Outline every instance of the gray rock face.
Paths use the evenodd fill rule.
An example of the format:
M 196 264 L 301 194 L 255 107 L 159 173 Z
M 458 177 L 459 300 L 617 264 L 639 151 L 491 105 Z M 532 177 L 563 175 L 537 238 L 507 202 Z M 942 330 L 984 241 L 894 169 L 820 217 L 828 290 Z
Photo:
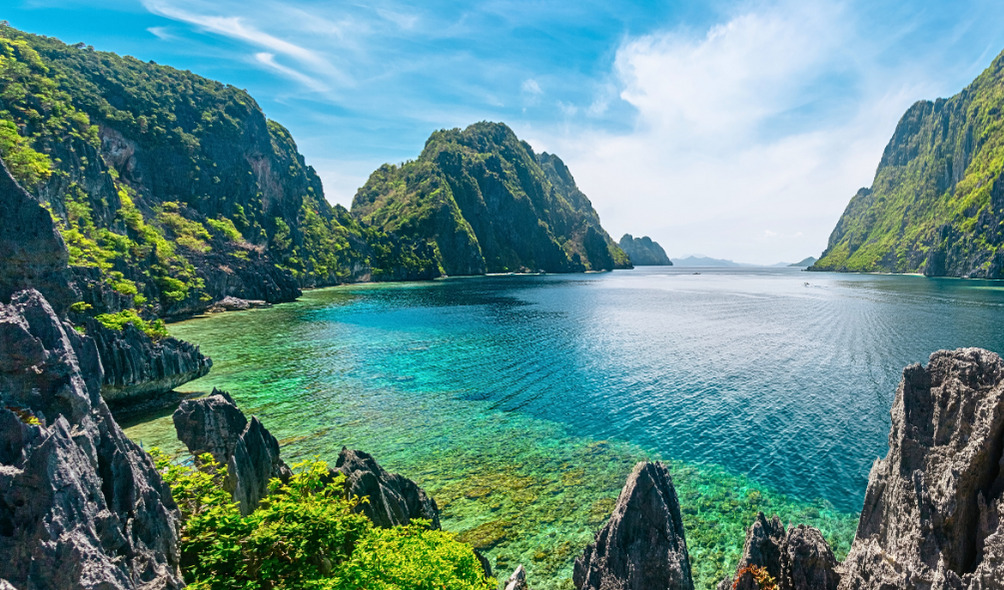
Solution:
M 401 475 L 388 473 L 368 454 L 361 451 L 343 448 L 338 458 L 335 469 L 346 476 L 346 492 L 364 499 L 356 509 L 366 514 L 378 527 L 389 527 L 408 523 L 413 519 L 418 518 L 430 520 L 433 529 L 440 529 L 439 511 L 434 499 L 430 498 L 415 482 Z
M 1004 363 L 994 352 L 971 348 L 933 353 L 926 368 L 916 364 L 906 368 L 894 402 L 888 455 L 873 465 L 856 537 L 844 566 L 841 589 L 930 588 L 1004 588 L 1004 382 Z
M 208 374 L 212 364 L 212 360 L 202 354 L 196 345 L 170 337 L 155 341 L 130 323 L 120 331 L 106 328 L 94 319 L 88 319 L 85 323 L 87 334 L 94 339 L 105 371 L 101 392 L 106 401 L 117 406 L 138 398 L 145 398 L 168 392 L 183 384 Z
M 42 293 L 59 316 L 64 316 L 76 297 L 70 285 L 67 253 L 63 240 L 54 225 L 50 214 L 16 182 L 7 169 L 5 164 L 0 159 L 0 217 L 3 227 L 0 237 L 0 301 L 7 304 L 13 294 L 23 289 L 34 288 Z
M 641 462 L 636 465 L 618 499 L 610 520 L 597 534 L 595 540 L 575 562 L 573 580 L 577 590 L 691 590 L 693 585 L 680 508 L 669 472 L 661 463 Z
M 10 305 L 0 304 L 0 557 L 0 577 L 18 588 L 33 590 L 91 589 L 178 588 L 183 586 L 178 566 L 178 510 L 148 455 L 127 439 L 113 419 L 99 392 L 102 372 L 95 345 L 59 319 L 40 292 L 29 290 L 13 294 Z
M 636 238 L 629 234 L 625 234 L 621 239 L 619 243 L 620 248 L 627 254 L 634 266 L 659 265 L 672 266 L 673 264 L 660 245 L 647 236 Z
M 526 580 L 526 576 L 525 571 L 522 565 L 519 565 L 513 573 L 508 579 L 504 587 L 504 590 L 530 590 Z
M 751 566 L 762 566 L 777 582 L 779 590 L 836 590 L 840 579 L 836 570 L 837 562 L 830 548 L 817 529 L 800 525 L 786 529 L 777 516 L 768 520 L 761 512 L 747 532 L 743 554 L 737 567 L 736 578 L 723 580 L 718 586 L 719 590 L 758 590 L 759 586 L 748 572 L 739 576 L 739 572 Z
M 239 504 L 242 514 L 249 514 L 267 494 L 269 481 L 275 477 L 287 481 L 292 472 L 280 458 L 278 440 L 253 416 L 249 422 L 228 393 L 214 389 L 210 396 L 200 399 L 183 401 L 172 416 L 178 436 L 193 454 L 210 453 L 219 464 L 227 466 L 228 474 L 223 485 Z
M 264 307 L 268 305 L 267 301 L 261 300 L 243 299 L 228 295 L 208 308 L 207 313 L 218 313 L 226 311 L 237 311 L 255 308 Z

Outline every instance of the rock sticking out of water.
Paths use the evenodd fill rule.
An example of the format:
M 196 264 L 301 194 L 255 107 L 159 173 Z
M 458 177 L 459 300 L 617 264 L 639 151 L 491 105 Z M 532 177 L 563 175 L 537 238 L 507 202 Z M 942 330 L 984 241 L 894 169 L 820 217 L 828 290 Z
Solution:
M 278 442 L 255 416 L 249 421 L 235 403 L 228 393 L 214 389 L 209 397 L 183 401 L 172 417 L 179 438 L 194 455 L 210 453 L 216 462 L 227 467 L 227 476 L 223 484 L 239 504 L 242 514 L 250 514 L 267 494 L 269 481 L 274 478 L 288 480 L 291 474 L 289 467 L 280 459 Z
M 511 575 L 508 579 L 504 587 L 504 590 L 530 590 L 526 579 L 525 568 L 520 564 L 515 571 Z
M 206 311 L 209 313 L 219 313 L 227 311 L 240 311 L 255 308 L 267 307 L 270 304 L 264 300 L 244 299 L 228 295 L 219 301 L 213 303 Z
M 29 290 L 13 294 L 10 305 L 0 304 L 0 557 L 0 577 L 17 587 L 35 590 L 79 589 L 110 590 L 142 588 L 172 589 L 183 587 L 178 564 L 178 510 L 149 457 L 122 433 L 100 395 L 102 372 L 95 344 L 61 321 L 40 292 Z
M 845 563 L 841 589 L 935 588 L 1004 589 L 1004 363 L 998 355 L 978 348 L 934 352 L 927 367 L 916 364 L 906 368 L 893 405 L 888 455 L 873 465 L 856 537 Z
M 388 473 L 368 454 L 361 451 L 343 448 L 338 458 L 335 469 L 346 476 L 346 489 L 348 493 L 366 500 L 356 508 L 367 515 L 378 527 L 389 527 L 408 523 L 414 518 L 430 520 L 433 529 L 440 529 L 439 510 L 434 500 L 427 495 L 415 482 L 401 475 Z
M 658 462 L 640 462 L 635 467 L 621 492 L 609 521 L 597 534 L 595 540 L 575 562 L 573 580 L 577 590 L 691 590 L 693 585 L 680 508 L 670 474 L 664 465 Z
M 778 584 L 778 590 L 836 590 L 840 579 L 836 570 L 837 562 L 829 546 L 817 529 L 800 525 L 786 529 L 777 516 L 768 520 L 761 512 L 748 530 L 742 556 L 737 567 L 736 576 L 722 581 L 718 586 L 718 590 L 758 590 L 759 586 L 748 571 L 743 571 L 752 566 L 763 567 Z

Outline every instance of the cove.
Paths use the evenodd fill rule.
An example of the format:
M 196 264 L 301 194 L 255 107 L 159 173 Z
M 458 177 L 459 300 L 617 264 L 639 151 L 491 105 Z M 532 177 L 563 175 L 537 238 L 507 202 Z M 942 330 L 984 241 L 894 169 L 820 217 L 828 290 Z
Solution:
M 799 272 L 791 269 L 681 269 L 669 267 L 584 275 L 485 277 L 428 282 L 349 286 L 307 292 L 299 301 L 266 309 L 222 314 L 169 326 L 172 334 L 200 345 L 215 360 L 211 374 L 187 386 L 193 390 L 228 389 L 246 412 L 256 414 L 281 441 L 287 462 L 315 456 L 332 462 L 343 445 L 371 452 L 385 468 L 413 478 L 436 498 L 443 512 L 443 526 L 486 551 L 499 576 L 523 562 L 535 589 L 571 588 L 571 563 L 608 516 L 630 467 L 644 457 L 669 461 L 683 510 L 696 585 L 711 589 L 734 565 L 755 512 L 780 513 L 782 520 L 819 526 L 841 558 L 852 540 L 871 462 L 885 454 L 891 402 L 903 367 L 941 348 L 979 346 L 999 352 L 1004 348 L 1004 285 L 996 282 Z M 146 445 L 178 450 L 169 415 L 129 427 L 126 434 Z

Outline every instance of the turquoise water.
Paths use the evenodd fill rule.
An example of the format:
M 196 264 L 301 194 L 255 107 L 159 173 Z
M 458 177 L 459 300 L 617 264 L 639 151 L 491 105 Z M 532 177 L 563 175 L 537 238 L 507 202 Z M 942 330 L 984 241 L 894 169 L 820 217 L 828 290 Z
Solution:
M 317 456 L 333 462 L 343 444 L 371 452 L 387 468 L 415 479 L 441 503 L 444 527 L 485 550 L 501 575 L 523 562 L 536 589 L 570 588 L 571 563 L 605 520 L 633 463 L 646 457 L 669 461 L 681 500 L 698 587 L 709 588 L 733 567 L 743 545 L 744 528 L 759 509 L 820 527 L 840 554 L 852 539 L 871 463 L 886 452 L 890 406 L 903 366 L 926 359 L 935 349 L 973 346 L 1004 350 L 1004 283 L 808 273 L 787 269 L 725 270 L 655 268 L 590 275 L 473 278 L 420 283 L 342 287 L 309 292 L 295 303 L 170 325 L 172 334 L 199 344 L 215 360 L 212 374 L 189 385 L 192 391 L 223 387 L 283 441 L 286 460 Z M 144 444 L 178 448 L 168 416 L 126 429 Z

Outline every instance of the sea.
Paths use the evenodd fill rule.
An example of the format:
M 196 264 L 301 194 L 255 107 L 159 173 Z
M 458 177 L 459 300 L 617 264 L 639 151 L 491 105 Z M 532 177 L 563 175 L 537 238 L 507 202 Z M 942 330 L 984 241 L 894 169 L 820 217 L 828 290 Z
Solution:
M 681 505 L 696 587 L 709 590 L 734 569 L 748 528 L 758 512 L 818 527 L 841 558 L 854 536 L 871 465 L 887 452 L 890 410 L 904 366 L 925 362 L 935 350 L 974 346 L 1004 352 L 1004 282 L 808 272 L 790 268 L 642 268 L 593 274 L 453 278 L 427 282 L 353 285 L 306 291 L 297 302 L 194 319 L 168 326 L 172 335 L 198 344 L 215 362 L 210 375 L 182 387 L 187 391 L 228 390 L 246 413 L 257 415 L 279 440 L 287 463 L 318 459 L 334 463 L 343 446 L 370 452 L 385 469 L 412 478 L 435 498 L 442 512 L 442 526 L 485 552 L 499 579 L 523 563 L 532 587 L 542 590 L 570 590 L 573 562 L 609 516 L 625 479 L 639 460 L 661 460 L 669 466 Z M 181 453 L 168 411 L 129 423 L 125 432 L 143 445 Z

